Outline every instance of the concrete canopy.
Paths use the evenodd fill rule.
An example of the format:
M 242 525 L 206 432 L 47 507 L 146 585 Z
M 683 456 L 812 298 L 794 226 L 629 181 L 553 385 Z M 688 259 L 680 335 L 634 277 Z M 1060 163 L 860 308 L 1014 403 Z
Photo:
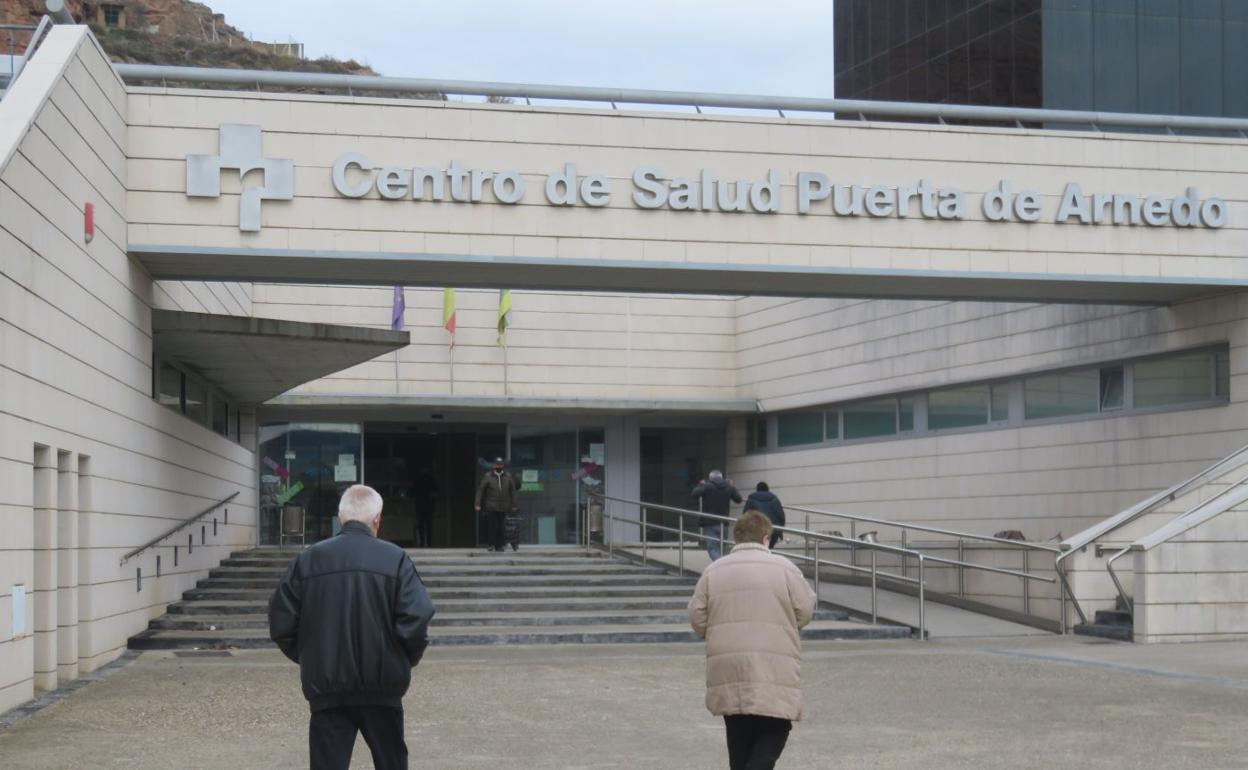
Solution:
M 302 384 L 406 346 L 410 340 L 409 332 L 350 326 L 162 310 L 152 310 L 152 321 L 155 353 L 158 357 L 178 363 L 196 372 L 242 404 L 258 404 Z

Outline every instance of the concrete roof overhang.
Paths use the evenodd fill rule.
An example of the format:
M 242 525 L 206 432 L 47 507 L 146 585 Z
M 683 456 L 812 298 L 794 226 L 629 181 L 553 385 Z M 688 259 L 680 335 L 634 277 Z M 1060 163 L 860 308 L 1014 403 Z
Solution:
M 258 404 L 302 384 L 406 346 L 410 340 L 410 333 L 353 326 L 287 321 L 272 319 L 163 310 L 152 310 L 152 322 L 155 352 L 158 357 L 176 362 L 197 373 L 243 405 Z
M 783 265 L 747 265 L 634 260 L 554 259 L 447 254 L 368 252 L 130 244 L 129 251 L 156 279 L 187 280 L 489 288 L 504 286 L 519 289 L 732 295 L 1086 303 L 1164 305 L 1248 287 L 1248 281 L 1236 279 L 1101 275 L 885 269 Z
M 751 399 L 695 400 L 667 399 L 588 399 L 564 397 L 528 397 L 467 395 L 345 394 L 288 394 L 271 399 L 264 404 L 265 415 L 275 419 L 286 418 L 297 419 L 301 414 L 330 412 L 343 418 L 384 419 L 420 412 L 439 415 L 437 419 L 456 420 L 521 413 L 620 415 L 662 414 L 670 416 L 724 417 L 753 414 L 759 412 L 757 402 Z

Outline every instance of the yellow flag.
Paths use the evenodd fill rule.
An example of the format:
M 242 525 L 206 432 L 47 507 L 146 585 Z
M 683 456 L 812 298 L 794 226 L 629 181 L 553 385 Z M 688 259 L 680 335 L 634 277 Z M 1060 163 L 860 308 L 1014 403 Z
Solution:
M 507 289 L 500 290 L 497 326 L 497 345 L 501 347 L 505 345 L 504 340 L 505 333 L 508 323 L 508 316 L 512 307 L 512 301 L 511 290 Z

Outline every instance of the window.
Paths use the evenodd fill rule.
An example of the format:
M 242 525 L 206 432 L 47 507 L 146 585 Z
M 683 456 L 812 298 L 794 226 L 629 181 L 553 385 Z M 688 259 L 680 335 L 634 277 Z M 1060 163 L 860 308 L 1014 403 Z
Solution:
M 747 451 L 753 452 L 768 449 L 767 421 L 766 417 L 748 420 L 747 425 Z
M 214 395 L 211 399 L 211 405 L 212 427 L 213 431 L 223 436 L 228 436 L 229 418 L 229 408 L 227 402 L 223 399 Z
M 991 395 L 990 414 L 990 420 L 993 422 L 1001 422 L 1008 421 L 1009 417 L 1009 383 L 998 383 L 990 386 Z
M 989 417 L 989 388 L 985 385 L 945 389 L 931 392 L 928 397 L 928 428 L 934 430 L 966 427 L 987 424 Z
M 1100 378 L 1098 368 L 1027 378 L 1024 382 L 1024 411 L 1026 419 L 1037 419 L 1098 412 Z
M 897 432 L 897 401 L 893 399 L 883 399 L 850 405 L 843 408 L 844 424 L 844 436 L 845 440 L 892 435 Z
M 185 385 L 184 414 L 191 419 L 201 424 L 207 424 L 207 392 L 203 383 L 192 377 L 185 377 Z
M 1197 352 L 1138 362 L 1134 367 L 1134 387 L 1135 407 L 1149 407 L 1213 399 L 1215 392 L 1215 356 L 1209 352 Z
M 915 398 L 912 396 L 900 398 L 898 402 L 899 406 L 898 415 L 899 431 L 902 432 L 914 431 Z
M 1221 398 L 1229 398 L 1230 394 L 1230 369 L 1229 350 L 1220 350 L 1215 355 L 1215 396 Z
M 1100 369 L 1100 410 L 1116 409 L 1124 407 L 1125 379 L 1123 366 L 1109 367 Z
M 812 411 L 782 413 L 777 417 L 777 446 L 784 447 L 805 444 L 820 443 L 824 438 L 824 416 L 822 412 Z
M 840 410 L 832 410 L 825 412 L 825 436 L 826 440 L 837 440 L 841 438 L 840 425 Z
M 119 26 L 121 22 L 121 18 L 122 8 L 117 5 L 105 5 L 101 8 L 105 25 L 111 27 Z
M 183 411 L 183 374 L 178 370 L 167 364 L 162 363 L 159 368 L 159 373 L 157 379 L 157 391 L 156 396 L 158 403 L 179 412 Z

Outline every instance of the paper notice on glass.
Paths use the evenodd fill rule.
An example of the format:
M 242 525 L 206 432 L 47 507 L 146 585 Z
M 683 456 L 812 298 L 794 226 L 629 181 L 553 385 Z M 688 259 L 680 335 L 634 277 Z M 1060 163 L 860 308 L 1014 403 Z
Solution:
M 589 456 L 594 463 L 600 466 L 605 465 L 605 443 L 591 443 L 589 446 Z
M 534 483 L 540 481 L 539 470 L 522 470 L 522 483 Z
M 354 464 L 348 465 L 339 464 L 334 467 L 334 482 L 355 482 L 357 479 L 357 468 Z
M 338 454 L 338 466 L 355 466 L 355 458 L 354 454 Z

